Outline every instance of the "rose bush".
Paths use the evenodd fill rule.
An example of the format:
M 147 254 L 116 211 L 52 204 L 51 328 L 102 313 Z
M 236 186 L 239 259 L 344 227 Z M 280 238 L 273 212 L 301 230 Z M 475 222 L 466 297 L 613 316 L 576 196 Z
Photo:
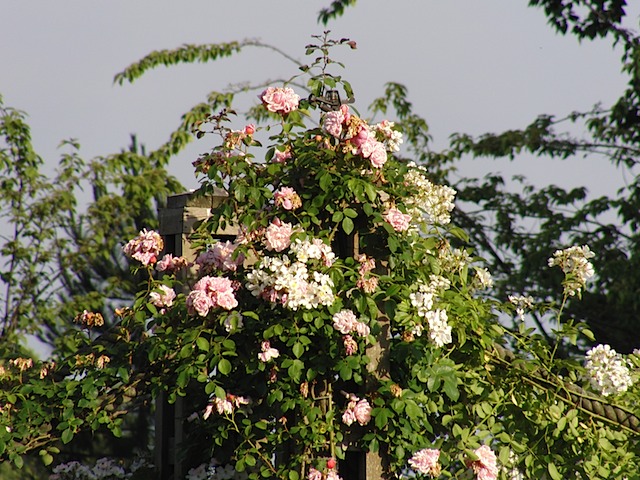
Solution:
M 396 155 L 403 138 L 394 123 L 385 121 L 372 125 L 343 104 L 328 112 L 319 101 L 331 89 L 341 88 L 351 97 L 350 84 L 326 73 L 329 47 L 349 41 L 332 42 L 323 36 L 321 43 L 307 48 L 323 55 L 308 69 L 311 98 L 303 101 L 290 86 L 268 88 L 260 97 L 262 104 L 256 123 L 236 131 L 227 126 L 228 112 L 210 116 L 211 131 L 220 136 L 220 144 L 194 162 L 204 195 L 225 191 L 226 198 L 200 227 L 194 239 L 202 250 L 187 274 L 184 259 L 160 258 L 161 240 L 156 232 L 143 231 L 123 249 L 146 279 L 133 305 L 118 309 L 119 325 L 94 339 L 95 324 L 77 331 L 78 354 L 47 366 L 16 358 L 2 367 L 0 454 L 19 466 L 23 454 L 37 449 L 47 464 L 80 431 L 107 427 L 118 435 L 122 416 L 164 391 L 172 402 L 181 396 L 190 410 L 184 426 L 188 439 L 180 447 L 192 469 L 187 478 L 232 478 L 338 479 L 350 451 L 371 455 L 386 479 L 404 475 L 463 478 L 638 478 L 638 354 L 623 358 L 603 347 L 591 353 L 587 361 L 557 356 L 558 342 L 576 343 L 591 332 L 576 324 L 560 322 L 552 345 L 521 323 L 518 329 L 506 329 L 499 315 L 524 315 L 522 303 L 490 298 L 491 279 L 463 232 L 449 221 L 456 191 L 429 179 L 429 171 Z M 562 314 L 563 303 L 586 288 L 593 273 L 588 248 L 576 247 L 555 253 L 549 265 L 563 267 L 562 307 L 526 305 Z M 230 224 L 237 228 L 237 238 L 220 242 L 216 233 Z M 607 371 L 615 371 L 622 380 L 613 386 L 602 384 Z M 266 135 L 266 151 L 257 138 Z

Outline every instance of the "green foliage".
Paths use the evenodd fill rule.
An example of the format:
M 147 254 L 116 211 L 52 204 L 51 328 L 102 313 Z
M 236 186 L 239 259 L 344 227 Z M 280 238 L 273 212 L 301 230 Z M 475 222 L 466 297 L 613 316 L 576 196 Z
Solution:
M 325 25 L 331 20 L 343 15 L 346 8 L 356 5 L 357 1 L 355 0 L 333 0 L 330 5 L 330 6 L 321 10 L 318 15 L 318 21 Z

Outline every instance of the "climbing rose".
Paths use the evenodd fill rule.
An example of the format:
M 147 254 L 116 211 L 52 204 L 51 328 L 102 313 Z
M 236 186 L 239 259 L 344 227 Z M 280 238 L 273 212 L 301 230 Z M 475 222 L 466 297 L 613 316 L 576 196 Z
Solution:
M 271 112 L 285 114 L 292 112 L 298 108 L 300 97 L 295 93 L 293 89 L 286 87 L 283 88 L 279 87 L 269 87 L 259 96 L 266 108 Z
M 334 328 L 344 335 L 351 333 L 355 328 L 356 324 L 358 323 L 357 319 L 355 315 L 352 311 L 348 310 L 343 310 L 333 315 L 332 319 L 333 319 Z
M 162 238 L 156 231 L 143 229 L 136 238 L 129 241 L 123 248 L 124 253 L 128 256 L 139 261 L 145 266 L 156 262 L 157 258 L 164 246 Z
M 197 314 L 201 316 L 206 316 L 211 308 L 213 308 L 213 303 L 209 296 L 203 291 L 199 290 L 195 290 L 190 292 L 186 299 L 186 304 L 188 312 L 191 315 Z
M 310 467 L 309 472 L 307 478 L 307 480 L 322 480 L 322 473 L 316 469 L 312 467 Z
M 394 229 L 396 231 L 406 231 L 409 227 L 411 219 L 411 215 L 404 214 L 396 208 L 390 208 L 387 213 L 383 215 L 384 220 L 388 222 Z
M 477 477 L 477 480 L 496 480 L 498 474 L 497 459 L 495 454 L 488 446 L 484 445 L 473 451 L 478 458 L 479 459 L 468 463 L 472 468 Z
M 290 150 L 288 149 L 284 151 L 279 151 L 281 150 L 276 149 L 274 153 L 273 162 L 278 163 L 285 164 L 288 159 L 292 158 L 292 155 Z
M 371 419 L 371 411 L 373 410 L 366 399 L 360 399 L 356 396 L 349 393 L 348 397 L 350 400 L 342 416 L 342 422 L 349 426 L 356 421 L 362 426 L 368 424 Z
M 335 137 L 340 137 L 343 129 L 342 125 L 345 121 L 345 114 L 341 110 L 337 111 L 331 111 L 326 113 L 323 120 L 323 128 L 326 132 Z
M 440 453 L 439 449 L 422 449 L 414 454 L 409 460 L 409 465 L 418 472 L 435 477 L 439 476 L 441 467 L 438 462 Z

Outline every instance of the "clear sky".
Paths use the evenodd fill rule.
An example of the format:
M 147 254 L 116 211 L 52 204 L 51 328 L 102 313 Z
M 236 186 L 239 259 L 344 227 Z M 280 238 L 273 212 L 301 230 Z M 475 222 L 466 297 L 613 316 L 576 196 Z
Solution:
M 184 43 L 217 43 L 253 37 L 272 44 L 304 62 L 304 45 L 326 28 L 316 22 L 317 12 L 331 0 L 220 1 L 114 0 L 103 2 L 80 0 L 36 1 L 28 2 L 3 0 L 0 33 L 0 91 L 6 104 L 28 112 L 37 151 L 53 166 L 59 155 L 57 147 L 62 139 L 78 138 L 84 159 L 112 153 L 128 146 L 130 133 L 136 133 L 150 150 L 166 140 L 184 112 L 205 98 L 208 91 L 221 90 L 231 83 L 287 77 L 295 72 L 295 67 L 268 50 L 253 49 L 215 63 L 156 69 L 132 84 L 114 85 L 113 75 L 153 50 L 177 47 Z M 606 107 L 620 95 L 626 81 L 620 73 L 619 55 L 606 40 L 581 44 L 572 36 L 558 36 L 547 25 L 543 11 L 527 7 L 527 0 L 363 0 L 327 27 L 335 37 L 348 37 L 358 42 L 358 50 L 340 53 L 347 66 L 344 76 L 354 85 L 357 106 L 362 111 L 380 93 L 385 82 L 396 81 L 407 85 L 415 110 L 429 121 L 436 148 L 445 147 L 452 132 L 479 133 L 526 126 L 539 113 L 563 115 L 575 110 L 584 110 L 600 101 Z M 211 146 L 207 136 L 170 164 L 170 169 L 190 189 L 196 186 L 190 162 Z M 544 164 L 507 166 L 512 173 L 524 172 L 544 182 L 549 170 Z M 464 167 L 466 173 L 471 174 L 507 168 L 506 163 L 475 163 Z M 585 181 L 589 180 L 600 165 L 589 165 Z M 612 184 L 619 183 L 616 172 L 605 171 Z M 572 175 L 573 166 L 560 175 L 578 182 Z M 595 189 L 602 185 L 600 174 Z

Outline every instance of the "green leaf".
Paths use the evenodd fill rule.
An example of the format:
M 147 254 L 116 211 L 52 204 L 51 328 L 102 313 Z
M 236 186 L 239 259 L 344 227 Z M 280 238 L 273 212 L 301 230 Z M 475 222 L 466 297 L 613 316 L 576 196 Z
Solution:
M 304 349 L 303 345 L 299 342 L 297 342 L 293 345 L 292 349 L 293 353 L 296 358 L 300 358 L 303 354 L 304 353 Z
M 203 352 L 208 352 L 210 347 L 209 342 L 206 338 L 202 337 L 198 337 L 196 340 L 196 344 L 200 350 L 205 351 Z
M 348 235 L 352 233 L 354 229 L 354 224 L 352 219 L 348 217 L 345 217 L 342 222 L 342 227 L 344 232 Z
M 218 370 L 221 374 L 226 375 L 228 375 L 232 370 L 232 366 L 229 360 L 223 358 L 219 361 L 218 366 Z
M 548 471 L 550 475 L 553 480 L 562 480 L 562 475 L 558 472 L 557 468 L 554 463 L 550 462 L 548 465 Z
M 68 428 L 62 432 L 61 439 L 64 444 L 65 444 L 69 443 L 72 439 L 74 435 L 72 429 Z

